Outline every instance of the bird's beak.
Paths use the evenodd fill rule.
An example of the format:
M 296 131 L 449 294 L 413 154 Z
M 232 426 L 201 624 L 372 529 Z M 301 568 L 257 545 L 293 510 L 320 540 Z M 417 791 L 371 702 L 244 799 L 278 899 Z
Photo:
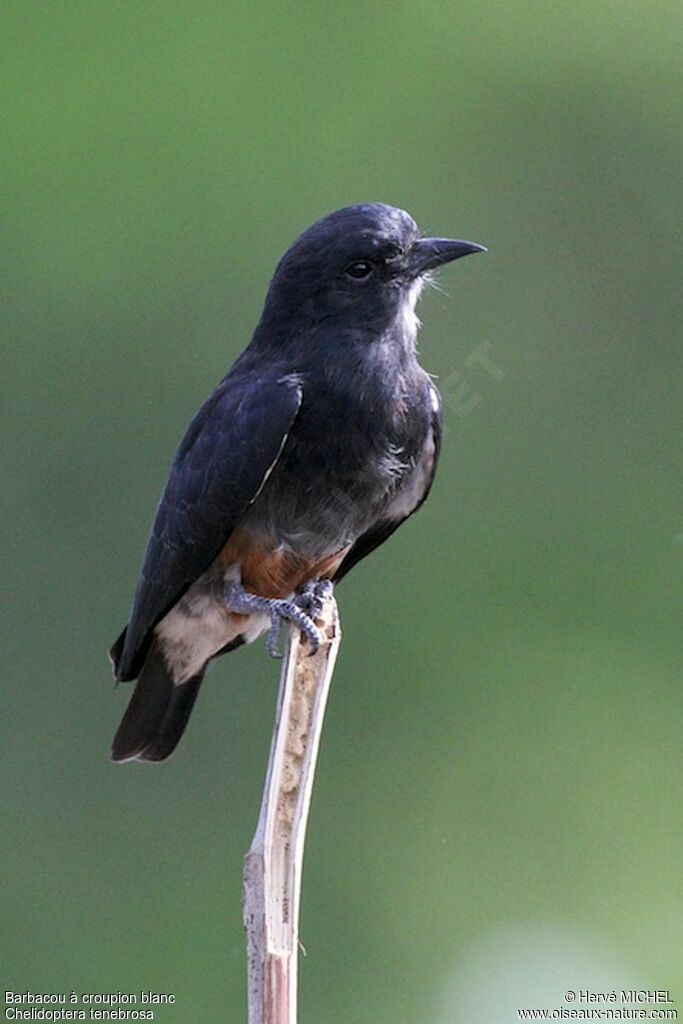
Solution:
M 487 251 L 485 247 L 479 244 L 467 241 L 442 238 L 423 238 L 417 240 L 408 253 L 408 269 L 410 274 L 416 277 L 443 264 L 470 254 Z

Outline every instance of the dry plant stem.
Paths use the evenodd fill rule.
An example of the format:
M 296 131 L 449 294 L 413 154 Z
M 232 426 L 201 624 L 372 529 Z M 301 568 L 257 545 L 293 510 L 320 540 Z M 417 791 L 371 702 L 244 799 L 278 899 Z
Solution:
M 301 641 L 298 629 L 291 631 L 281 675 L 277 711 L 265 786 L 258 825 L 244 864 L 243 915 L 247 935 L 249 1024 L 297 1024 L 297 994 L 298 924 L 302 867 L 306 827 L 327 695 L 341 636 L 336 601 L 331 597 L 326 599 L 318 623 L 324 638 L 316 654 L 310 657 L 310 645 Z

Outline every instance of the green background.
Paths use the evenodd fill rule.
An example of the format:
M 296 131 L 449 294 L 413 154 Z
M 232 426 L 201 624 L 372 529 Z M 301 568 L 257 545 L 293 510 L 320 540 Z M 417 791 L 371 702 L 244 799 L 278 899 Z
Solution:
M 2 987 L 12 989 L 175 992 L 177 1003 L 156 1015 L 161 1022 L 244 1020 L 245 975 L 240 908 L 241 861 L 256 823 L 279 674 L 260 643 L 215 665 L 177 756 L 162 766 L 108 764 L 108 746 L 130 689 L 113 687 L 104 652 L 124 622 L 154 505 L 186 422 L 250 337 L 273 265 L 289 242 L 313 219 L 352 201 L 382 200 L 408 209 L 427 232 L 472 238 L 489 245 L 490 254 L 449 267 L 421 303 L 423 362 L 445 386 L 448 429 L 438 482 L 425 509 L 339 589 L 345 638 L 332 693 L 309 829 L 302 918 L 301 1020 L 328 1024 L 505 1023 L 519 1007 L 562 1006 L 565 989 L 669 987 L 683 1014 L 683 701 L 681 694 L 680 320 L 683 7 L 677 2 L 452 2 L 348 4 L 14 1 L 3 6 L 3 458 L 2 833 Z

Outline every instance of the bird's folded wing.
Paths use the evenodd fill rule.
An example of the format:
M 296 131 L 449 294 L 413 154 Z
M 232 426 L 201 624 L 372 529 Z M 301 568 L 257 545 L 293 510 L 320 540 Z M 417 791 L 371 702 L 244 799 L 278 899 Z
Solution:
M 134 599 L 130 622 L 111 650 L 117 680 L 136 678 L 149 645 L 153 628 L 216 557 L 248 507 L 253 502 L 278 459 L 302 402 L 302 387 L 297 375 L 257 380 L 231 374 L 219 386 L 192 421 L 174 459 L 170 474 L 156 513 Z

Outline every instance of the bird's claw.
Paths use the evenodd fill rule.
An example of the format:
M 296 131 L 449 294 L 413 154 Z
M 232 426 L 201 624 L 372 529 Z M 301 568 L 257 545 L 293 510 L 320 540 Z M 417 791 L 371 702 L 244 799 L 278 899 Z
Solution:
M 241 614 L 261 613 L 269 616 L 271 624 L 266 641 L 267 652 L 274 658 L 281 658 L 282 654 L 277 648 L 283 622 L 287 620 L 297 627 L 302 635 L 308 640 L 311 648 L 310 655 L 317 653 L 323 638 L 320 630 L 314 620 L 321 612 L 325 598 L 332 594 L 333 584 L 328 580 L 307 583 L 293 599 L 264 598 L 249 592 L 239 583 L 232 581 L 226 584 L 224 594 L 225 603 L 231 611 Z
M 316 581 L 311 581 L 307 582 L 299 593 L 294 597 L 294 602 L 305 611 L 312 620 L 316 619 L 321 615 L 324 603 L 324 601 L 332 595 L 334 587 L 332 581 L 327 579 Z
M 302 635 L 308 640 L 311 647 L 310 655 L 315 654 L 319 648 L 322 638 L 320 631 L 315 624 L 312 618 L 293 601 L 282 601 L 278 602 L 279 607 L 270 610 L 271 624 L 266 641 L 266 647 L 269 654 L 275 658 L 283 658 L 283 653 L 277 649 L 283 622 L 287 620 L 297 627 Z

